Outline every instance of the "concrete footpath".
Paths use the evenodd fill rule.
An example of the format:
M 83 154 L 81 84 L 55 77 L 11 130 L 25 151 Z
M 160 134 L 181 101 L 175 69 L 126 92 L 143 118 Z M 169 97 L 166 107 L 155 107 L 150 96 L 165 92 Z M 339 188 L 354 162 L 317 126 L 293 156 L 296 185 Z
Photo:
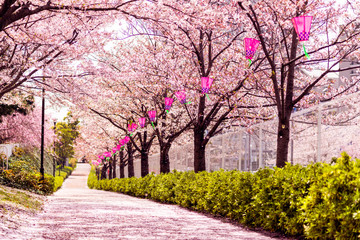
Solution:
M 166 239 L 201 239 L 205 240 L 214 239 L 218 240 L 243 239 L 253 240 L 284 239 L 271 237 L 266 233 L 259 233 L 244 229 L 240 226 L 182 208 L 176 205 L 162 204 L 145 199 L 140 199 L 117 193 L 88 189 L 86 180 L 90 170 L 89 164 L 79 164 L 73 173 L 64 183 L 63 187 L 53 195 L 48 198 L 43 212 L 27 220 L 28 224 L 20 228 L 21 236 L 8 236 L 8 239 L 62 239 L 66 240 L 77 239 L 81 240 L 90 239 Z

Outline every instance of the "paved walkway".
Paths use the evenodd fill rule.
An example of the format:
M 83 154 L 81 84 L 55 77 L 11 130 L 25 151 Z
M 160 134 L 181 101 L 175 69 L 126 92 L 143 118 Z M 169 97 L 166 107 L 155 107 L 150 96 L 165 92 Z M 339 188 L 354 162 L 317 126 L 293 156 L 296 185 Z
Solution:
M 202 239 L 207 240 L 212 239 L 221 240 L 240 239 L 259 240 L 274 239 L 261 233 L 253 232 L 233 224 L 229 223 L 188 210 L 175 205 L 162 204 L 144 199 L 140 199 L 117 193 L 87 189 L 87 178 L 90 168 L 88 164 L 78 164 L 77 168 L 65 182 L 62 188 L 48 199 L 45 205 L 45 211 L 32 219 L 28 219 L 28 226 L 21 229 L 22 234 L 21 239 L 62 239 L 66 240 L 77 239 L 82 240 L 89 239 L 140 239 L 165 239 Z M 8 239 L 19 239 L 19 236 L 12 238 Z

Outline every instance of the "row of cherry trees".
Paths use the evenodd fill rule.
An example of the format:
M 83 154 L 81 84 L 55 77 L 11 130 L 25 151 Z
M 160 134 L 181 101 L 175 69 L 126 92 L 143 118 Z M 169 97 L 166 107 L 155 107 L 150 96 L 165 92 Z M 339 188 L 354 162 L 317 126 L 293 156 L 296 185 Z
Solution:
M 333 83 L 327 78 L 327 74 L 351 69 L 339 69 L 338 63 L 346 59 L 359 57 L 359 28 L 351 11 L 356 12 L 358 7 L 347 3 L 340 8 L 331 1 L 316 0 L 248 1 L 144 1 L 140 0 L 99 5 L 71 5 L 50 3 L 51 7 L 44 8 L 40 21 L 53 23 L 60 20 L 61 24 L 53 24 L 49 31 L 56 40 L 44 33 L 41 39 L 55 43 L 46 46 L 51 46 L 51 51 L 39 50 L 47 64 L 36 65 L 32 62 L 26 69 L 44 69 L 45 76 L 33 80 L 40 83 L 45 79 L 49 89 L 64 93 L 56 100 L 69 101 L 75 104 L 77 114 L 86 122 L 82 129 L 84 135 L 81 149 L 89 158 L 104 151 L 112 151 L 126 135 L 131 138 L 127 144 L 128 164 L 132 165 L 131 157 L 135 151 L 141 156 L 142 177 L 149 172 L 147 159 L 155 142 L 159 146 L 161 172 L 169 171 L 169 149 L 175 141 L 194 141 L 194 168 L 196 172 L 205 170 L 205 150 L 209 140 L 223 129 L 234 125 L 246 127 L 258 122 L 278 118 L 277 155 L 277 166 L 282 167 L 287 160 L 290 131 L 290 119 L 293 108 L 305 108 L 313 104 L 330 99 L 354 88 L 359 79 L 349 79 L 342 82 L 342 88 L 333 88 Z M 311 59 L 306 58 L 291 20 L 302 15 L 314 16 L 309 40 L 305 45 Z M 260 43 L 251 65 L 245 60 L 244 38 L 256 38 Z M 174 98 L 177 91 L 186 91 L 187 105 L 176 100 L 168 114 L 165 110 L 164 97 Z M 141 117 L 148 117 L 147 128 L 140 128 L 130 136 L 127 125 L 131 121 L 135 122 Z M 207 97 L 201 89 L 201 77 L 210 77 L 214 80 Z M 315 78 L 303 72 L 320 68 L 321 74 Z M 155 109 L 157 116 L 152 127 L 147 113 Z M 20 28 L 28 26 L 24 17 Z M 13 35 L 21 32 L 13 25 Z M 43 4 L 27 6 L 33 10 Z M 325 94 L 320 94 L 319 88 L 326 89 Z M 110 166 L 104 159 L 103 164 Z

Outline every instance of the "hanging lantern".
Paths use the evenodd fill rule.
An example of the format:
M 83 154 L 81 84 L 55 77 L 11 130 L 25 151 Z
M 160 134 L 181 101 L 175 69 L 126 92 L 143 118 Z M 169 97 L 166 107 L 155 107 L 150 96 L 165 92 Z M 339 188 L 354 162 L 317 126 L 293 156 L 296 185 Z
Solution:
M 168 113 L 170 109 L 174 100 L 175 99 L 171 98 L 165 97 L 164 102 L 165 100 L 165 109 Z
M 246 38 L 245 37 L 244 42 L 246 53 L 246 59 L 250 60 L 249 61 L 249 66 L 251 65 L 252 59 L 260 43 L 261 42 L 257 40 L 252 38 Z
M 143 118 L 139 118 L 138 120 L 141 128 L 144 128 L 146 123 L 146 118 L 145 117 Z
M 128 143 L 130 141 L 130 137 L 128 136 L 127 136 L 123 139 L 124 141 L 124 145 Z
M 153 122 L 155 121 L 156 115 L 156 111 L 154 110 L 152 111 L 148 111 L 148 113 L 151 123 L 153 127 L 154 128 L 155 128 Z
M 113 155 L 116 154 L 117 150 L 117 147 L 115 147 L 112 149 L 112 153 Z
M 96 168 L 99 164 L 99 161 L 95 160 L 92 160 L 92 165 L 96 166 Z
M 128 131 L 131 132 L 135 131 L 137 127 L 137 124 L 132 122 L 128 125 Z M 132 136 L 132 135 L 133 134 L 129 135 Z
M 205 93 L 208 98 L 210 101 L 210 99 L 207 93 L 208 93 L 213 81 L 213 79 L 208 77 L 201 77 L 201 80 L 202 92 L 204 95 Z
M 175 93 L 176 97 L 177 97 L 181 104 L 188 104 L 192 102 L 190 102 L 186 103 L 186 95 L 185 91 L 179 91 Z
M 112 153 L 110 152 L 106 152 L 105 151 L 104 156 L 106 159 L 107 160 L 109 161 L 111 156 L 112 156 Z
M 125 140 L 124 139 L 120 139 L 122 140 L 119 140 L 120 149 L 123 149 L 125 144 Z
M 298 17 L 294 17 L 292 20 L 292 21 L 300 42 L 308 41 L 309 40 L 311 25 L 313 16 L 300 16 Z M 303 46 L 304 52 L 307 58 L 309 58 L 309 56 L 307 52 L 306 51 L 304 43 L 303 42 Z
M 121 150 L 122 145 L 119 144 L 116 146 L 116 150 L 119 151 Z

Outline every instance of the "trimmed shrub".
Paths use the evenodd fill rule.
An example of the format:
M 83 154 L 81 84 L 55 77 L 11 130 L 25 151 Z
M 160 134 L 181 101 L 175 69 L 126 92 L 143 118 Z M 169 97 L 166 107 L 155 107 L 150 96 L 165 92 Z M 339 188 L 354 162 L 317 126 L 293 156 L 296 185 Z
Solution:
M 352 161 L 350 157 L 344 152 L 341 158 L 337 159 L 336 164 L 332 165 L 324 164 L 321 171 L 309 189 L 309 194 L 305 197 L 302 209 L 304 213 L 305 236 L 314 239 L 358 239 L 360 235 L 360 160 Z
M 74 169 L 76 168 L 77 164 L 77 159 L 75 158 L 70 158 L 69 163 L 70 167 Z
M 54 188 L 53 190 L 54 192 L 58 190 L 62 185 L 64 181 L 64 178 L 61 176 L 56 176 L 54 179 Z
M 158 175 L 150 174 L 144 178 L 106 179 L 98 181 L 94 171 L 90 173 L 87 185 L 91 188 L 119 192 L 139 197 L 149 198 L 157 201 L 177 204 L 184 207 L 227 217 L 250 226 L 259 227 L 271 231 L 281 232 L 291 236 L 301 236 L 311 239 L 358 239 L 360 235 L 360 160 L 352 161 L 348 155 L 343 153 L 341 157 L 333 164 L 316 163 L 305 167 L 298 165 L 293 166 L 288 163 L 284 168 L 262 169 L 255 173 L 235 171 L 221 171 L 193 173 L 193 171 L 183 172 L 175 171 L 171 173 Z
M 55 180 L 54 187 L 54 192 L 58 190 L 62 185 L 65 179 L 73 172 L 74 168 L 67 166 L 64 167 L 64 168 L 59 171 L 59 170 L 56 171 L 55 177 L 54 182 Z M 60 166 L 58 166 L 57 169 L 59 169 Z

